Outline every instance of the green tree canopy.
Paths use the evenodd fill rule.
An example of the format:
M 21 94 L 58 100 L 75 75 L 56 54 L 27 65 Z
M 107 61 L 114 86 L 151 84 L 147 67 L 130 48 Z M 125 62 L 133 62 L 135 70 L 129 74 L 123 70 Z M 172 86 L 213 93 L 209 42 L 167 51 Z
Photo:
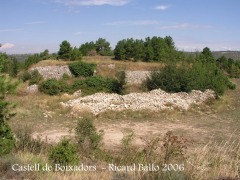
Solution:
M 93 50 L 96 50 L 96 46 L 94 42 L 92 40 L 91 42 L 87 42 L 83 44 L 79 47 L 79 51 L 81 52 L 83 56 L 85 56 L 89 55 L 89 52 Z
M 58 52 L 58 56 L 60 60 L 61 59 L 67 60 L 65 59 L 70 59 L 71 57 L 72 48 L 69 42 L 65 40 L 66 41 L 64 41 L 60 44 L 60 48 Z
M 71 52 L 71 56 L 70 59 L 71 61 L 80 60 L 82 59 L 82 55 L 78 48 L 74 47 Z
M 0 53 L 0 73 L 6 73 L 8 70 L 8 57 L 6 53 Z
M 111 51 L 110 43 L 103 38 L 99 38 L 95 43 L 97 53 L 100 55 L 108 55 L 112 52 Z
M 45 60 L 49 58 L 49 50 L 47 49 L 45 50 L 38 55 L 40 56 L 42 60 Z
M 210 49 L 211 48 L 205 47 L 201 53 L 200 58 L 202 62 L 207 62 L 214 63 L 215 61 L 214 57 Z
M 15 143 L 15 139 L 11 129 L 7 122 L 7 121 L 13 114 L 10 113 L 9 110 L 12 107 L 10 103 L 6 102 L 4 99 L 6 94 L 12 92 L 16 89 L 17 84 L 15 83 L 13 83 L 9 80 L 8 80 L 6 76 L 0 76 L 0 156 L 7 154 L 13 149 Z
M 175 47 L 173 40 L 170 36 L 166 36 L 165 38 L 155 36 L 151 38 L 147 37 L 144 42 L 141 38 L 140 40 L 131 38 L 132 39 L 125 39 L 118 42 L 116 46 L 114 51 L 115 59 L 120 60 L 137 60 L 149 62 L 152 61 L 162 61 L 162 62 L 166 61 L 170 59 L 178 59 L 178 53 Z

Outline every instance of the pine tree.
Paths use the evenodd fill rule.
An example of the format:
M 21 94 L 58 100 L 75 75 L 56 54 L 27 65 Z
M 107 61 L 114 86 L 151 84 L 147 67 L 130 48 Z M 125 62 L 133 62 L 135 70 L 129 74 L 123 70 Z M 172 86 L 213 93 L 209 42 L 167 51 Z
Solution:
M 6 76 L 0 76 L 0 156 L 10 153 L 10 152 L 14 147 L 15 143 L 15 139 L 11 129 L 7 122 L 8 118 L 9 120 L 13 114 L 12 115 L 9 111 L 9 108 L 11 108 L 11 104 L 7 102 L 4 100 L 5 96 L 5 94 L 11 92 L 16 89 L 16 84 L 12 83 L 11 82 L 7 80 Z
M 60 48 L 58 52 L 58 57 L 59 59 L 63 59 L 65 60 L 70 59 L 71 55 L 72 48 L 69 42 L 65 40 L 66 41 L 64 41 L 60 44 Z

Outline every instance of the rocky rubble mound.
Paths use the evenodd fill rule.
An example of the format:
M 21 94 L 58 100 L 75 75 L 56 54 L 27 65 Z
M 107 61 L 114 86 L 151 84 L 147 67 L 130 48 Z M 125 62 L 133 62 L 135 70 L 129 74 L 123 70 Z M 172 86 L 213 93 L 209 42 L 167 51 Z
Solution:
M 182 92 L 178 93 L 168 93 L 159 89 L 144 93 L 133 93 L 125 95 L 112 94 L 102 93 L 97 93 L 93 95 L 78 98 L 78 99 L 71 100 L 65 103 L 61 102 L 62 107 L 70 107 L 73 109 L 87 109 L 95 115 L 110 110 L 118 111 L 127 110 L 134 110 L 132 111 L 147 109 L 154 111 L 159 111 L 159 110 L 179 108 L 179 109 L 186 110 L 190 108 L 194 104 L 198 105 L 202 103 L 211 98 L 215 98 L 215 93 L 211 90 L 207 90 L 203 92 L 197 90 L 193 90 L 191 93 L 186 93 Z
M 30 71 L 36 70 L 42 75 L 45 80 L 48 79 L 53 78 L 58 79 L 62 78 L 63 75 L 66 74 L 70 76 L 72 76 L 72 75 L 67 65 L 61 65 L 57 66 L 41 66 L 29 69 L 32 70 Z
M 129 84 L 140 84 L 145 80 L 146 80 L 147 77 L 150 77 L 151 71 L 125 71 L 126 75 L 126 82 Z

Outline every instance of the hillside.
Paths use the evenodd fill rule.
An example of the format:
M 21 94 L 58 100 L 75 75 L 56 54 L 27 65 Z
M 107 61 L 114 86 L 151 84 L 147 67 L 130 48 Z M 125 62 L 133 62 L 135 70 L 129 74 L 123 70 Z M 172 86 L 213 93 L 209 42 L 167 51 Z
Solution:
M 220 58 L 221 56 L 225 56 L 225 57 L 234 59 L 235 60 L 240 60 L 240 51 L 213 51 L 213 54 L 215 58 Z
M 222 57 L 220 56 L 225 56 L 227 58 L 231 58 L 235 60 L 240 60 L 240 51 L 212 51 L 212 53 L 214 57 L 215 58 L 217 58 L 215 59 Z M 183 52 L 188 55 L 191 55 L 195 56 L 196 54 L 200 54 L 200 52 Z
M 172 163 L 183 164 L 185 169 L 184 176 L 189 176 L 195 173 L 195 177 L 202 177 L 205 179 L 216 177 L 220 171 L 223 177 L 233 177 L 235 170 L 226 170 L 229 163 L 237 163 L 236 159 L 228 156 L 231 150 L 228 146 L 235 148 L 237 153 L 240 152 L 240 146 L 234 142 L 240 137 L 237 129 L 240 128 L 239 119 L 240 105 L 239 94 L 240 83 L 238 79 L 232 81 L 237 84 L 237 90 L 228 90 L 225 95 L 216 100 L 207 98 L 207 94 L 213 98 L 213 93 L 209 91 L 205 94 L 199 91 L 192 91 L 192 93 L 167 93 L 160 90 L 156 90 L 147 93 L 143 93 L 139 85 L 128 82 L 128 95 L 122 95 L 100 93 L 89 96 L 82 97 L 81 91 L 72 95 L 64 93 L 57 96 L 49 96 L 39 92 L 28 93 L 27 88 L 27 82 L 20 85 L 15 95 L 8 96 L 6 100 L 17 103 L 16 110 L 17 114 L 10 123 L 20 142 L 24 141 L 30 143 L 30 146 L 23 143 L 18 152 L 23 154 L 14 154 L 12 158 L 22 157 L 18 160 L 22 163 L 26 162 L 33 163 L 36 161 L 28 157 L 33 156 L 31 152 L 37 153 L 41 163 L 51 163 L 46 158 L 52 144 L 56 144 L 63 137 L 74 139 L 75 133 L 75 128 L 79 120 L 86 117 L 90 117 L 93 121 L 98 133 L 102 134 L 102 140 L 101 151 L 96 152 L 95 156 L 100 159 L 97 162 L 86 154 L 81 154 L 87 158 L 81 160 L 85 165 L 90 163 L 96 167 L 98 175 L 101 175 L 105 179 L 111 179 L 115 176 L 113 172 L 104 172 L 99 169 L 106 167 L 109 161 L 104 158 L 111 158 L 123 165 L 127 163 L 150 163 L 146 155 L 142 149 L 148 148 L 151 141 L 160 142 L 156 144 L 158 150 L 164 148 L 161 143 L 166 141 L 166 139 L 169 135 L 169 143 L 174 143 L 170 138 L 177 138 L 176 143 L 184 143 L 179 150 L 188 157 L 184 157 L 175 155 L 170 158 Z M 82 61 L 96 64 L 96 74 L 108 77 L 113 77 L 118 70 L 127 70 L 130 74 L 133 72 L 145 72 L 159 68 L 163 68 L 162 64 L 156 63 L 133 62 L 115 61 L 110 58 L 100 57 L 85 57 Z M 29 68 L 42 68 L 47 67 L 51 73 L 51 68 L 64 66 L 66 67 L 67 62 L 46 60 L 33 65 Z M 81 171 L 74 174 L 63 174 L 67 179 L 71 179 L 78 178 L 83 176 L 90 179 L 95 176 L 90 172 L 83 174 Z M 154 150 L 150 156 L 154 157 L 156 163 L 162 164 L 162 151 Z M 59 178 L 62 174 L 57 174 L 53 172 L 49 172 L 41 177 Z M 16 174 L 8 170 L 1 170 L 6 173 L 0 175 L 7 177 L 11 176 L 15 178 Z M 209 171 L 198 171 L 203 162 L 207 162 L 206 167 Z M 39 178 L 39 173 L 33 173 L 28 175 L 23 175 L 24 177 Z M 142 152 L 142 160 L 136 159 L 138 155 L 136 151 Z M 132 176 L 140 178 L 144 175 L 138 172 Z M 221 163 L 216 162 L 213 166 L 208 164 L 212 161 L 217 161 L 220 158 Z M 182 172 L 178 172 L 177 175 L 170 171 L 171 176 L 179 176 Z M 161 173 L 161 176 L 168 178 L 169 174 Z M 180 144 L 173 144 L 175 149 Z M 212 160 L 208 160 L 208 156 L 211 156 Z M 125 140 L 130 144 L 124 144 Z M 94 116 L 88 113 L 93 112 Z M 185 144 L 188 148 L 185 151 Z M 217 152 L 217 156 L 212 152 Z M 4 168 L 0 164 L 0 169 Z M 148 177 L 153 177 L 149 173 Z M 125 153 L 126 149 L 129 153 Z M 223 143 L 227 145 L 222 146 Z

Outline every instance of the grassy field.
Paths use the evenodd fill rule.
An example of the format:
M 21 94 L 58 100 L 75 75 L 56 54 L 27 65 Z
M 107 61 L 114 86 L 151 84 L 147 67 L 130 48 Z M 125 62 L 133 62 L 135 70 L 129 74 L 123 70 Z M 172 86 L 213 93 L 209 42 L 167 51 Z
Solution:
M 162 149 L 164 141 L 163 140 L 167 133 L 172 132 L 176 137 L 187 139 L 186 150 L 184 147 L 184 158 L 173 158 L 171 163 L 180 164 L 184 164 L 185 168 L 183 172 L 162 172 L 159 174 L 134 172 L 136 173 L 120 173 L 104 171 L 99 167 L 106 166 L 107 160 L 93 158 L 89 159 L 83 158 L 81 161 L 85 163 L 95 164 L 98 168 L 97 172 L 76 172 L 72 173 L 54 172 L 14 172 L 8 168 L 14 163 L 19 163 L 23 164 L 40 162 L 41 164 L 48 163 L 47 156 L 47 152 L 49 145 L 45 144 L 39 153 L 33 153 L 28 150 L 21 150 L 14 152 L 10 155 L 0 159 L 0 175 L 6 179 L 17 179 L 22 176 L 25 179 L 134 179 L 156 179 L 160 178 L 175 179 L 211 179 L 232 178 L 239 177 L 238 166 L 240 169 L 240 143 L 239 139 L 240 135 L 240 79 L 232 79 L 237 86 L 237 90 L 228 90 L 223 97 L 201 106 L 194 106 L 190 111 L 181 111 L 177 110 L 171 111 L 152 112 L 146 111 L 134 112 L 130 111 L 116 112 L 106 112 L 94 118 L 94 124 L 99 132 L 103 132 L 103 144 L 101 148 L 105 151 L 116 156 L 120 156 L 121 162 L 129 164 L 141 162 L 138 158 L 138 152 L 144 150 L 149 149 L 152 140 L 159 138 L 159 143 L 156 149 L 158 156 L 146 154 L 143 155 L 144 162 L 151 162 L 151 157 L 155 161 L 160 163 L 167 156 Z M 59 141 L 61 137 L 66 135 L 73 138 L 75 128 L 77 124 L 78 117 L 82 117 L 85 112 L 75 113 L 71 113 L 70 109 L 63 109 L 60 104 L 74 98 L 74 97 L 66 94 L 51 97 L 41 93 L 33 94 L 32 95 L 25 92 L 27 84 L 21 84 L 18 88 L 16 94 L 7 97 L 8 101 L 16 103 L 16 115 L 10 122 L 10 124 L 16 134 L 22 131 L 28 130 L 34 138 L 38 137 L 47 143 L 53 144 Z M 150 70 L 163 66 L 160 64 L 139 62 L 139 63 L 130 62 L 126 63 L 100 57 L 92 59 L 84 57 L 83 61 L 94 63 L 98 64 L 98 73 L 107 75 L 110 64 L 115 64 L 115 69 L 132 70 Z M 131 142 L 127 149 L 122 140 L 132 134 L 133 134 Z M 39 65 L 56 65 L 63 62 L 42 61 Z M 169 144 L 175 144 L 169 140 Z

